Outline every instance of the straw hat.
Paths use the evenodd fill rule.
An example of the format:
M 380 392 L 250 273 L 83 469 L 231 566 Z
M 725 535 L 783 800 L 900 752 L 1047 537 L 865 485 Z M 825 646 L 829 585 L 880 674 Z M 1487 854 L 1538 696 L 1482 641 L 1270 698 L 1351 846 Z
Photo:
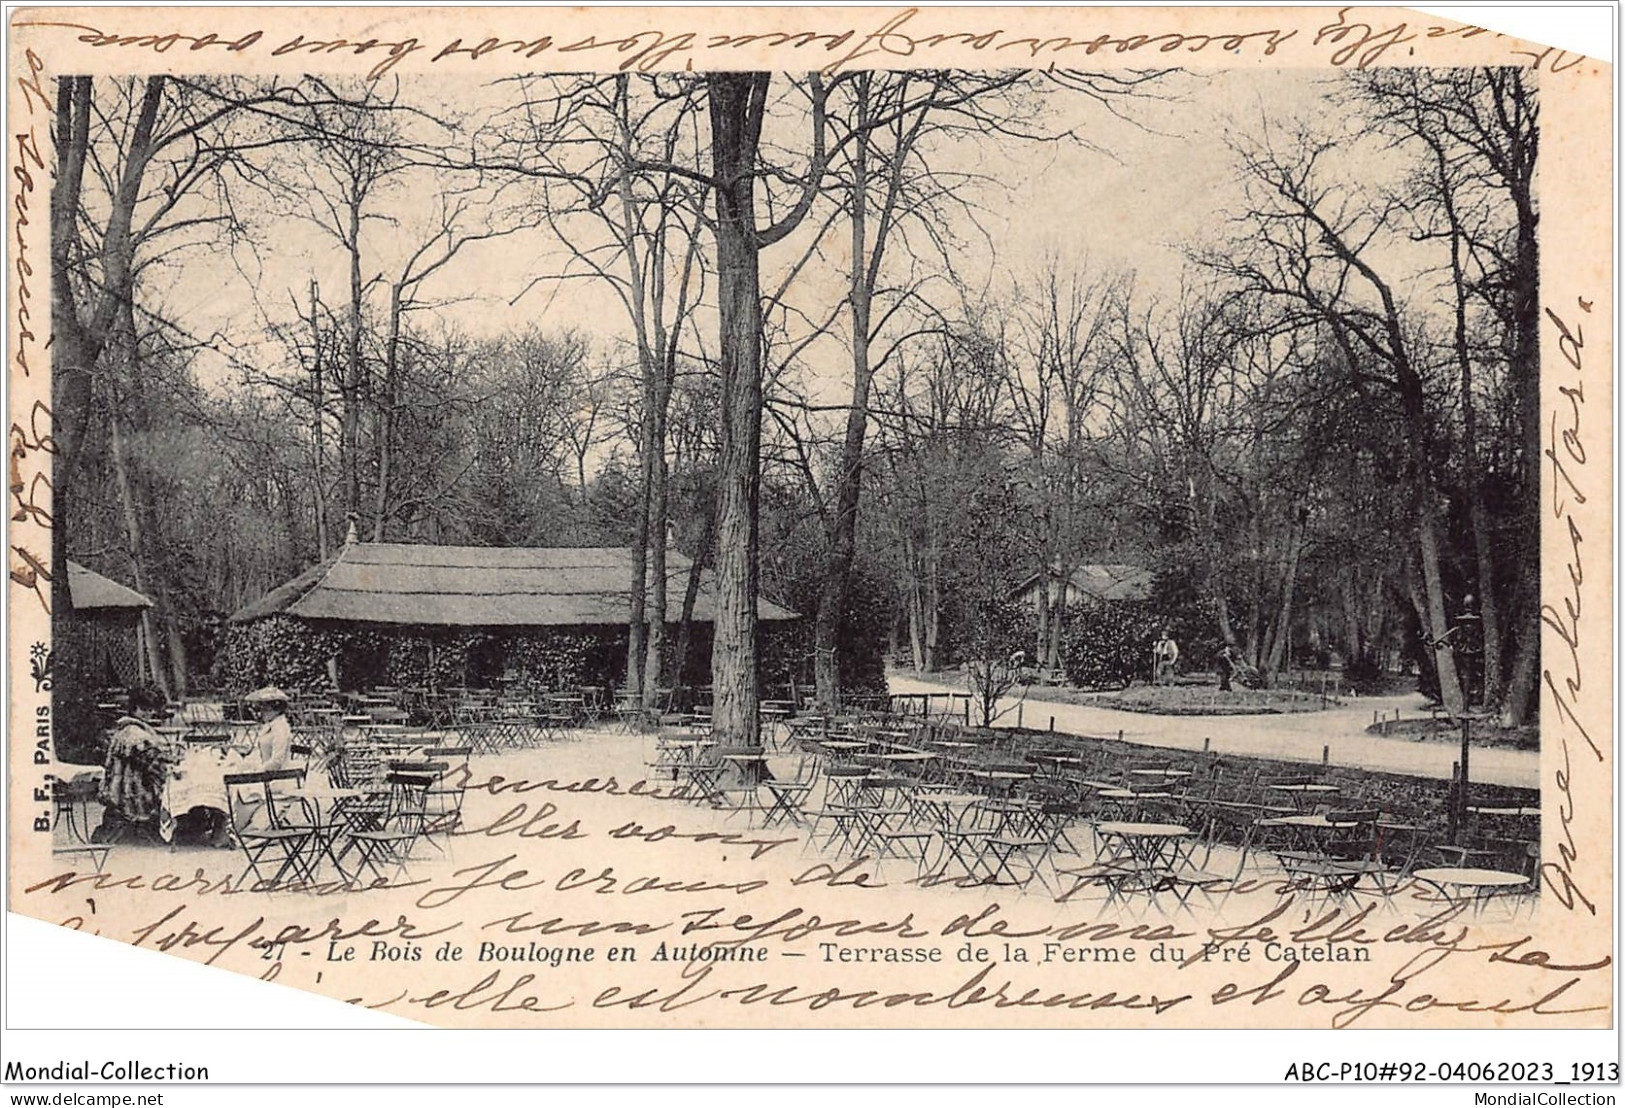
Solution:
M 251 704 L 275 704 L 286 705 L 289 699 L 286 693 L 273 686 L 267 686 L 249 694 L 244 697 L 244 702 Z

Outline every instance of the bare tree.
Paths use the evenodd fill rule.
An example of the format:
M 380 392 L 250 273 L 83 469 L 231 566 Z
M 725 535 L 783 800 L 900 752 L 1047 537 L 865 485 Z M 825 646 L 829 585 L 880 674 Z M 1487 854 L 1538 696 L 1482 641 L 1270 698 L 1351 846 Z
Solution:
M 1453 327 L 1450 343 L 1458 374 L 1463 485 L 1473 534 L 1473 550 L 1484 641 L 1484 690 L 1487 704 L 1502 703 L 1510 720 L 1521 723 L 1534 708 L 1539 653 L 1539 542 L 1538 497 L 1540 446 L 1538 339 L 1538 216 L 1533 187 L 1539 143 L 1539 101 L 1525 73 L 1511 68 L 1374 71 L 1358 75 L 1350 100 L 1402 149 L 1417 152 L 1420 161 L 1405 193 L 1417 237 L 1446 241 Z M 1481 440 L 1478 423 L 1484 405 L 1494 419 L 1504 407 L 1516 429 L 1513 465 L 1498 464 Z M 1481 478 L 1486 469 L 1509 469 L 1518 475 L 1513 495 L 1494 497 Z M 1519 507 L 1511 526 L 1499 519 L 1491 498 Z M 1511 551 L 1503 550 L 1509 530 L 1517 536 Z
M 1035 514 L 1034 544 L 1039 581 L 1035 653 L 1039 665 L 1052 670 L 1059 666 L 1065 607 L 1051 601 L 1064 598 L 1066 584 L 1077 569 L 1092 538 L 1090 522 L 1099 517 L 1090 497 L 1091 441 L 1101 428 L 1091 426 L 1108 365 L 1104 356 L 1106 323 L 1121 295 L 1118 282 L 1080 272 L 1064 274 L 1054 259 L 1032 287 L 1017 290 L 1023 309 L 1015 314 L 1021 356 L 1010 377 L 1011 405 L 1027 460 L 1025 471 Z M 1052 598 L 1051 580 L 1059 582 L 1060 593 Z
M 689 168 L 699 162 L 699 109 L 690 80 L 617 76 L 521 81 L 520 104 L 499 122 L 488 166 L 517 173 L 538 184 L 537 208 L 568 254 L 563 272 L 537 278 L 548 282 L 584 278 L 604 283 L 620 302 L 630 325 L 639 373 L 639 408 L 635 420 L 641 496 L 632 545 L 626 687 L 641 694 L 646 711 L 655 709 L 666 654 L 668 493 L 667 420 L 685 330 L 706 289 L 702 233 L 709 183 Z
M 1264 147 L 1240 152 L 1254 206 L 1244 219 L 1253 248 L 1219 264 L 1257 295 L 1300 311 L 1323 328 L 1337 346 L 1355 384 L 1378 389 L 1397 407 L 1412 520 L 1421 578 L 1416 595 L 1424 635 L 1433 645 L 1443 704 L 1454 715 L 1463 709 L 1461 686 L 1447 636 L 1451 626 L 1442 567 L 1443 511 L 1432 458 L 1434 417 L 1425 383 L 1426 353 L 1405 317 L 1403 300 L 1369 256 L 1372 241 L 1393 228 L 1397 204 L 1370 207 L 1367 198 L 1353 198 L 1326 183 L 1318 169 L 1332 147 L 1301 137 L 1286 152 Z

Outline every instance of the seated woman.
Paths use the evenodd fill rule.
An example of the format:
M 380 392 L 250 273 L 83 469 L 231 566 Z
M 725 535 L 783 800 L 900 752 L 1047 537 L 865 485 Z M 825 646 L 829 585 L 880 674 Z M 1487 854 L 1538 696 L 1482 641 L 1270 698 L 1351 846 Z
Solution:
M 245 696 L 245 702 L 256 708 L 261 725 L 246 738 L 232 747 L 248 764 L 232 772 L 276 771 L 288 768 L 292 752 L 292 729 L 287 717 L 288 697 L 279 688 L 267 687 Z
M 171 771 L 184 757 L 183 745 L 155 730 L 154 723 L 162 721 L 166 700 L 156 689 L 138 688 L 129 696 L 129 714 L 117 719 L 104 764 L 104 774 L 98 798 L 105 809 L 101 825 L 91 837 L 96 843 L 122 842 L 133 836 L 154 837 L 158 832 L 166 785 Z
M 292 729 L 286 717 L 288 698 L 280 689 L 268 686 L 248 695 L 243 701 L 256 709 L 261 721 L 259 727 L 243 738 L 210 755 L 200 750 L 189 754 L 171 790 L 171 800 L 177 822 L 184 819 L 189 832 L 219 847 L 231 847 L 229 806 L 231 802 L 223 780 L 226 775 L 273 771 L 289 768 L 292 751 Z

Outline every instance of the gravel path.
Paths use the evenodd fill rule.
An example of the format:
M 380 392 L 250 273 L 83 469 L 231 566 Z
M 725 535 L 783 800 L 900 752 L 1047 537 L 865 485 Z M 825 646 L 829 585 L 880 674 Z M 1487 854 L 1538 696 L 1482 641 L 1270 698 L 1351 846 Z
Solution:
M 1367 697 L 1345 702 L 1345 706 L 1317 712 L 1234 716 L 1162 716 L 1044 700 L 1040 695 L 1028 695 L 1021 712 L 1025 727 L 1045 728 L 1053 715 L 1058 732 L 1112 737 L 1120 734 L 1125 740 L 1164 748 L 1200 750 L 1206 738 L 1218 752 L 1318 763 L 1325 747 L 1333 764 L 1449 780 L 1460 750 L 1456 743 L 1399 737 L 1387 738 L 1365 733 L 1375 711 L 1391 714 L 1396 708 L 1412 719 L 1425 714 L 1424 700 L 1418 693 L 1401 696 Z M 1475 747 L 1471 754 L 1472 781 L 1533 788 L 1539 787 L 1539 759 L 1537 751 Z M 888 678 L 891 693 L 966 692 L 965 687 L 893 671 Z M 1012 707 L 996 726 L 1015 726 L 1016 713 Z

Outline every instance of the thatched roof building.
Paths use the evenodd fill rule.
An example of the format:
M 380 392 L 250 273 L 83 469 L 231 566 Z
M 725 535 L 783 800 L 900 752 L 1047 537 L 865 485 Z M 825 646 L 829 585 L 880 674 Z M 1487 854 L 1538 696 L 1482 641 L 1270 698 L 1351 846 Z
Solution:
M 79 655 L 94 684 L 107 687 L 130 687 L 152 678 L 152 663 L 139 628 L 143 613 L 154 607 L 154 602 L 143 594 L 70 560 L 67 564 L 71 614 L 58 625 L 57 634 L 66 655 L 71 652 Z
M 281 683 L 297 687 L 336 683 L 347 689 L 384 684 L 407 686 L 474 686 L 512 679 L 557 687 L 575 684 L 620 684 L 624 678 L 630 610 L 631 553 L 627 548 L 505 548 L 350 542 L 331 557 L 230 616 L 221 677 L 229 684 Z M 709 572 L 700 574 L 686 656 L 669 658 L 670 672 L 682 671 L 681 684 L 706 684 L 717 594 Z M 759 597 L 760 641 L 770 658 L 787 658 L 783 664 L 763 661 L 770 675 L 799 657 L 797 614 Z M 678 625 L 693 562 L 674 551 L 667 551 L 667 623 Z M 665 649 L 673 651 L 677 637 L 668 634 Z
M 120 584 L 70 560 L 67 564 L 69 597 L 74 611 L 79 613 L 118 612 L 136 613 L 154 606 L 154 602 L 143 594 Z
M 630 619 L 631 552 L 625 548 L 501 548 L 356 542 L 229 617 L 236 624 L 280 613 L 308 620 L 447 627 L 545 627 L 626 626 Z M 692 561 L 672 550 L 667 553 L 668 622 L 677 623 Z M 702 573 L 693 619 L 708 624 L 715 619 L 715 590 L 709 574 Z M 764 598 L 758 601 L 758 619 L 765 622 L 793 620 L 796 614 Z
M 1154 581 L 1154 573 L 1142 567 L 1126 564 L 1090 564 L 1077 567 L 1064 581 L 1058 569 L 1053 568 L 1046 574 L 1034 574 L 1019 584 L 1012 592 L 1013 596 L 1036 610 L 1039 606 L 1039 598 L 1043 581 L 1047 579 L 1051 606 L 1066 607 L 1081 603 L 1114 603 L 1144 601 L 1151 597 Z

